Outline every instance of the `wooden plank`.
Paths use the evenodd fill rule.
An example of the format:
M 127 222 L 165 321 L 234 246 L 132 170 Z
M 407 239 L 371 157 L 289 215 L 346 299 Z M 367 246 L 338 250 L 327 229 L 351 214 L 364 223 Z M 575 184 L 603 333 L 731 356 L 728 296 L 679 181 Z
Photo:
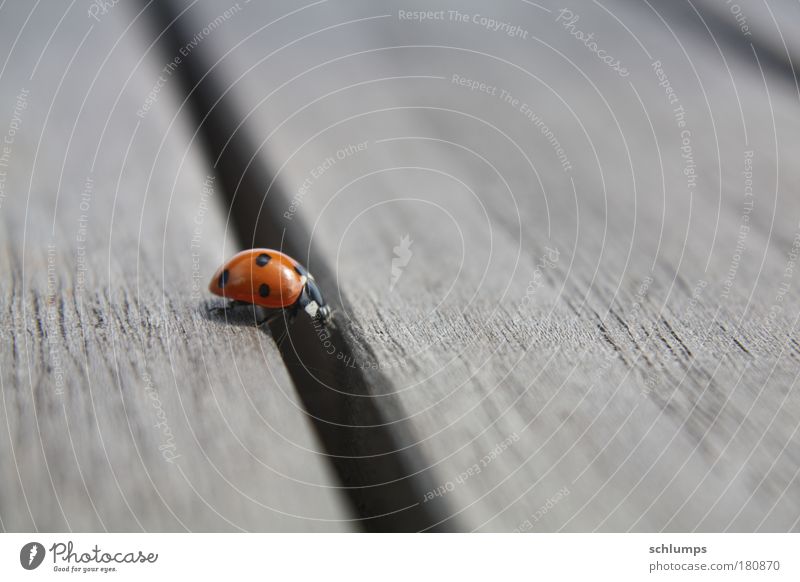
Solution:
M 313 248 L 308 260 L 333 273 L 322 282 L 338 307 L 337 321 L 376 399 L 406 449 L 414 454 L 431 486 L 418 502 L 438 507 L 459 530 L 797 530 L 800 517 L 796 326 L 799 310 L 794 285 L 800 209 L 790 187 L 797 182 L 798 125 L 796 84 L 744 38 L 743 51 L 661 4 L 585 3 L 568 13 L 534 3 L 448 3 L 424 23 L 406 13 L 431 10 L 425 3 L 323 2 L 299 8 L 291 2 L 246 6 L 247 18 L 229 22 L 201 47 L 207 62 L 262 143 L 255 160 L 276 174 L 283 199 L 272 188 L 263 203 L 283 220 L 289 236 L 309 234 Z M 226 3 L 205 1 L 195 23 L 213 20 Z M 589 33 L 614 62 L 608 67 L 587 44 Z
M 2 288 L 0 374 L 2 429 L 0 433 L 0 527 L 6 531 L 350 530 L 351 515 L 271 337 L 253 326 L 253 313 L 214 314 L 205 284 L 221 260 L 238 249 L 222 215 L 216 176 L 204 163 L 191 129 L 179 115 L 174 73 L 144 41 L 145 22 L 117 6 L 92 19 L 82 10 L 47 10 L 12 2 L 1 10 L 2 35 L 9 57 L 0 85 L 0 132 L 12 138 L 3 167 L 3 194 L 0 221 Z

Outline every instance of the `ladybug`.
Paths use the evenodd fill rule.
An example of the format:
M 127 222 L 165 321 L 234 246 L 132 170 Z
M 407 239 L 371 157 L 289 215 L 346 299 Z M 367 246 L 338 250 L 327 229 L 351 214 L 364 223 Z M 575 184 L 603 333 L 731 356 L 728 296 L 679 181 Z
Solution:
M 272 310 L 280 310 L 264 320 L 259 325 L 277 318 L 283 311 L 288 311 L 292 320 L 301 308 L 311 317 L 325 324 L 331 320 L 332 311 L 325 301 L 312 275 L 301 265 L 288 255 L 272 249 L 258 248 L 243 251 L 238 253 L 217 270 L 209 284 L 209 289 L 212 293 L 232 300 L 232 305 L 243 304 L 252 304 Z

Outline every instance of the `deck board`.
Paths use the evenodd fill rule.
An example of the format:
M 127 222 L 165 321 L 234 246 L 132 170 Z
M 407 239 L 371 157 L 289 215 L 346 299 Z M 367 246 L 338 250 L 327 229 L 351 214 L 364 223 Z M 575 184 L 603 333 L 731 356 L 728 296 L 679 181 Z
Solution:
M 629 75 L 623 76 L 604 64 L 557 19 L 560 7 L 547 3 L 445 3 L 445 21 L 417 22 L 399 18 L 398 10 L 428 10 L 426 3 L 325 2 L 302 8 L 292 1 L 246 6 L 247 17 L 228 20 L 198 48 L 260 146 L 253 162 L 271 170 L 276 183 L 250 195 L 301 240 L 302 259 L 332 273 L 322 281 L 339 310 L 340 327 L 375 397 L 430 484 L 418 501 L 438 506 L 452 528 L 472 530 L 797 530 L 800 514 L 796 330 L 798 311 L 795 276 L 790 258 L 800 222 L 797 164 L 797 87 L 775 63 L 768 66 L 749 39 L 684 22 L 685 12 L 670 10 L 667 4 L 581 3 L 574 29 L 593 33 L 609 55 L 619 55 Z M 488 30 L 470 19 L 478 13 L 522 28 L 525 38 Z M 196 29 L 222 11 L 225 2 L 203 2 L 191 15 Z M 469 91 L 453 75 L 495 86 L 497 91 Z M 671 103 L 653 62 L 659 61 L 679 101 Z M 753 197 L 746 196 L 744 179 L 752 161 Z M 682 158 L 682 131 L 689 128 L 691 152 Z M 470 16 L 466 22 L 450 20 L 448 8 Z
M 0 269 L 3 273 L 0 316 L 0 404 L 1 528 L 7 531 L 348 531 L 353 517 L 272 339 L 254 326 L 252 312 L 217 314 L 209 309 L 220 304 L 206 293 L 207 280 L 224 257 L 238 250 L 227 224 L 215 174 L 204 166 L 190 127 L 177 113 L 182 98 L 161 57 L 144 42 L 143 21 L 119 5 L 95 21 L 81 8 L 64 13 L 55 7 L 35 9 L 24 3 L 10 3 L 0 10 L 7 66 L 0 82 L 0 129 L 5 137 L 20 89 L 28 90 L 13 143 L 0 214 Z M 165 79 L 147 111 L 143 109 L 161 74 Z M 21 30 L 13 52 L 6 44 Z

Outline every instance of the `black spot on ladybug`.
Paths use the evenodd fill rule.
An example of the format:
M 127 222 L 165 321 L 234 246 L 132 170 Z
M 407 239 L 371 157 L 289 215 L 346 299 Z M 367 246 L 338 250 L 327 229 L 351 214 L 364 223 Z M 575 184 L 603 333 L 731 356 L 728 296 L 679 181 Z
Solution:
M 268 255 L 263 253 L 256 258 L 256 264 L 260 267 L 266 266 L 270 260 L 272 258 Z
M 259 289 L 259 295 L 264 298 L 270 295 L 270 287 L 266 284 L 262 284 Z
M 224 288 L 228 280 L 229 276 L 229 272 L 226 268 L 220 276 L 218 280 L 218 285 L 220 288 Z

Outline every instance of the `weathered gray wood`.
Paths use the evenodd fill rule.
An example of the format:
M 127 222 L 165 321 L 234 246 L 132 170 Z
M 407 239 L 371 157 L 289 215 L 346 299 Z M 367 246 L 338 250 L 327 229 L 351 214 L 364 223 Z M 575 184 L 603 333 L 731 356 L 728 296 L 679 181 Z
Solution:
M 748 39 L 733 35 L 720 45 L 662 4 L 578 3 L 571 11 L 580 18 L 568 29 L 551 3 L 448 3 L 443 22 L 400 19 L 398 10 L 430 10 L 428 3 L 325 2 L 302 8 L 295 2 L 246 5 L 246 17 L 227 20 L 199 49 L 240 106 L 246 124 L 265 142 L 255 161 L 273 169 L 285 197 L 279 202 L 271 190 L 265 208 L 310 231 L 315 251 L 307 260 L 328 265 L 336 276 L 325 291 L 347 307 L 336 318 L 354 346 L 379 403 L 441 493 L 426 503 L 443 505 L 456 528 L 472 530 L 797 530 L 800 517 L 796 326 L 800 305 L 794 290 L 800 204 L 791 185 L 798 184 L 797 89 L 794 80 L 762 67 Z M 621 60 L 627 76 L 613 70 L 573 34 L 593 33 L 599 46 Z M 521 28 L 512 37 L 471 21 L 476 13 Z M 227 3 L 208 1 L 193 18 L 197 29 L 223 11 Z M 498 89 L 473 92 L 454 81 L 454 74 Z M 679 101 L 671 103 L 655 62 L 659 62 Z M 752 160 L 753 196 L 745 195 L 745 174 Z M 450 8 L 468 16 L 466 23 L 449 18 Z M 414 242 L 405 252 L 402 241 L 407 234 Z
M 7 63 L 0 79 L 0 139 L 7 137 L 11 122 L 18 126 L 4 164 L 0 213 L 0 345 L 0 528 L 7 531 L 349 530 L 351 516 L 271 337 L 253 326 L 253 313 L 213 314 L 208 309 L 217 303 L 206 292 L 207 279 L 223 258 L 237 250 L 225 222 L 213 172 L 204 166 L 185 119 L 175 117 L 180 101 L 161 55 L 149 50 L 139 28 L 147 25 L 118 6 L 93 21 L 82 6 L 70 9 L 11 2 L 0 9 L 0 44 Z M 148 112 L 141 111 L 160 74 L 165 80 Z M 16 95 L 27 90 L 18 107 Z

